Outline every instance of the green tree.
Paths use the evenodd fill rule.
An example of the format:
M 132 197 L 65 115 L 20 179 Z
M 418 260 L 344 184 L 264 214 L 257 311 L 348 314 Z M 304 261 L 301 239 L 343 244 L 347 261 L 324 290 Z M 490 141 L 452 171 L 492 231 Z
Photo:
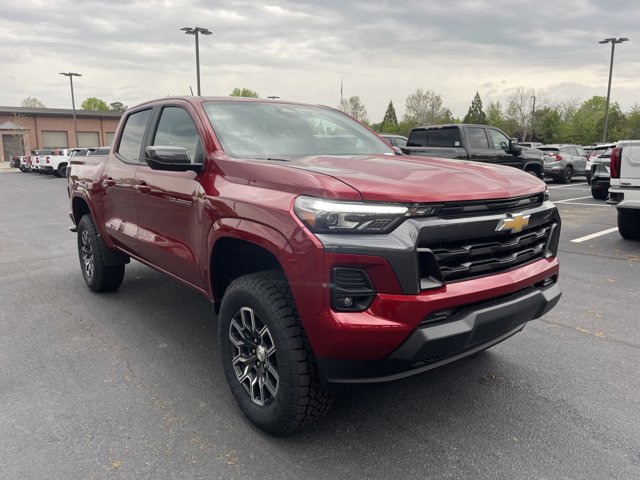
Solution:
M 601 96 L 595 96 L 590 99 L 583 102 L 572 117 L 567 129 L 567 133 L 566 140 L 572 143 L 589 144 L 601 141 L 604 128 L 604 120 L 606 105 L 606 98 Z M 626 119 L 618 103 L 610 103 L 607 134 L 606 141 L 615 141 L 624 136 Z
M 479 92 L 476 92 L 468 111 L 466 115 L 463 120 L 463 123 L 478 124 L 485 125 L 487 122 L 487 116 L 483 110 L 482 102 L 480 97 Z
M 250 89 L 246 88 L 239 88 L 235 87 L 229 96 L 239 97 L 256 98 L 260 98 L 258 93 Z
M 32 108 L 46 108 L 45 104 L 38 100 L 37 98 L 33 97 L 26 97 L 21 103 L 21 107 Z
M 398 126 L 398 122 L 395 109 L 392 101 L 390 101 L 386 111 L 381 125 L 381 129 L 384 130 L 384 128 L 392 128 Z
M 340 109 L 357 120 L 364 123 L 368 123 L 368 116 L 366 108 L 358 96 L 353 96 L 348 99 L 341 102 Z
M 403 121 L 417 125 L 430 125 L 444 123 L 450 123 L 452 119 L 451 111 L 443 107 L 442 97 L 429 90 L 418 89 L 407 97 L 405 107 L 405 113 Z
M 626 117 L 626 121 L 624 125 L 623 132 L 622 136 L 618 139 L 636 139 L 640 138 L 640 104 L 634 104 Z
M 511 136 L 518 130 L 514 123 L 507 119 L 503 111 L 502 107 L 501 102 L 497 101 L 495 102 L 490 102 L 487 108 L 486 116 L 487 118 L 487 124 L 500 128 L 502 130 L 510 136 Z
M 114 111 L 119 112 L 124 112 L 128 107 L 122 103 L 120 102 L 113 102 L 109 104 L 110 111 Z
M 537 140 L 544 143 L 558 143 L 563 141 L 563 138 L 566 134 L 561 114 L 558 110 L 547 107 L 536 112 L 535 127 L 535 133 L 534 135 Z
M 100 111 L 109 111 L 109 107 L 107 103 L 103 100 L 95 97 L 90 97 L 86 99 L 81 103 L 81 110 Z

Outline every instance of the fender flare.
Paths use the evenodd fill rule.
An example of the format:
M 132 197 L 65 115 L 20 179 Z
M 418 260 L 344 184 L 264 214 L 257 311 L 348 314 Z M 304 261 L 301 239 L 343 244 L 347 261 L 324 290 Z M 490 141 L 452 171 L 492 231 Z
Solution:
M 289 278 L 288 272 L 295 259 L 293 248 L 285 236 L 279 231 L 272 227 L 253 220 L 227 217 L 216 220 L 210 227 L 203 246 L 204 250 L 202 257 L 207 259 L 202 273 L 204 277 L 207 291 L 214 303 L 220 300 L 216 297 L 212 282 L 213 274 L 211 270 L 212 255 L 218 241 L 225 238 L 240 240 L 257 246 L 269 252 L 279 263 L 286 277 Z

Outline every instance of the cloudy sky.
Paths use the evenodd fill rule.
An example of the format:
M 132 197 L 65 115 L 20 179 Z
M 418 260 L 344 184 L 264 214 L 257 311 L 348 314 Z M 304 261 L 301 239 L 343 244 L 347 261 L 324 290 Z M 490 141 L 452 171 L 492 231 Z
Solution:
M 337 106 L 340 98 L 340 82 L 344 78 L 344 97 L 359 95 L 374 122 L 381 121 L 390 99 L 401 116 L 407 95 L 419 88 L 430 89 L 441 95 L 455 116 L 464 116 L 477 89 L 485 105 L 492 100 L 503 100 L 517 87 L 546 89 L 550 98 L 586 100 L 594 95 L 606 95 L 610 46 L 596 43 L 607 36 L 628 37 L 631 41 L 616 47 L 612 100 L 619 102 L 625 111 L 640 100 L 640 3 L 636 0 L 428 0 L 419 1 L 353 0 L 242 1 L 230 0 L 143 0 L 0 0 L 0 105 L 17 106 L 26 96 L 36 97 L 48 107 L 71 108 L 68 79 L 57 74 L 70 70 L 84 75 L 74 82 L 77 103 L 90 96 L 132 105 L 148 99 L 170 95 L 185 95 L 196 88 L 194 37 L 182 34 L 180 27 L 199 26 L 211 29 L 214 35 L 200 38 L 201 87 L 204 95 L 228 95 L 236 86 L 254 89 L 263 97 L 275 95 L 284 99 Z

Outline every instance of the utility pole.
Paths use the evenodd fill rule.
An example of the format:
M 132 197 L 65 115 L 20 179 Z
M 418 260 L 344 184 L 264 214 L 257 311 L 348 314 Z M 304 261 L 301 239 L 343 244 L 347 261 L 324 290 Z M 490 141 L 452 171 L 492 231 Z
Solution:
M 75 138 L 75 147 L 79 147 L 78 134 L 75 104 L 74 96 L 73 81 L 73 76 L 82 76 L 81 74 L 72 72 L 66 72 L 68 73 L 61 72 L 60 75 L 69 77 L 71 90 L 72 105 L 73 113 L 74 128 Z

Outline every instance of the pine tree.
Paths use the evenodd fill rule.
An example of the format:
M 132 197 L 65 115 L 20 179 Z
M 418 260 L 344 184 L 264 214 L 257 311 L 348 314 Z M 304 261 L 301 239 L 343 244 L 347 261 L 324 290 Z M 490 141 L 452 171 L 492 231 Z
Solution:
M 386 125 L 392 125 L 397 127 L 398 126 L 398 122 L 394 106 L 393 105 L 392 101 L 390 101 L 390 102 L 387 109 L 381 126 L 383 127 Z
M 487 124 L 487 116 L 483 110 L 482 103 L 480 96 L 477 91 L 475 95 L 467 114 L 463 119 L 463 123 L 474 124 Z

